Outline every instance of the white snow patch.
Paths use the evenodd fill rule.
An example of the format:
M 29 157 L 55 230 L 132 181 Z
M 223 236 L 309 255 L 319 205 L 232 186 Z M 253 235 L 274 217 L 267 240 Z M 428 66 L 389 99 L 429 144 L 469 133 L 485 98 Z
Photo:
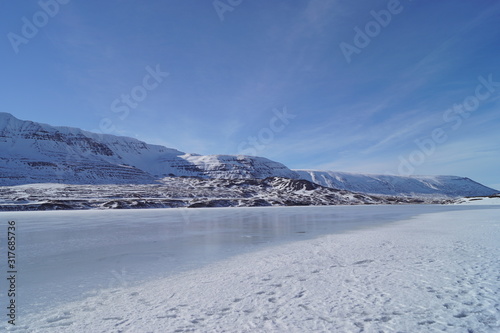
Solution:
M 464 198 L 459 200 L 456 204 L 465 205 L 500 205 L 500 196 L 494 196 L 490 197 L 480 197 Z

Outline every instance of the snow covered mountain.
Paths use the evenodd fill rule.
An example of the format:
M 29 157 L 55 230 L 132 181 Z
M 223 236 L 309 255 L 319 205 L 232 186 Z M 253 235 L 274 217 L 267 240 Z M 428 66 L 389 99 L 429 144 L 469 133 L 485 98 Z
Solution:
M 202 156 L 194 154 L 187 154 L 174 149 L 149 144 L 132 138 L 87 132 L 76 128 L 56 127 L 29 121 L 22 121 L 7 113 L 0 113 L 0 185 L 13 185 L 50 182 L 73 184 L 138 184 L 155 183 L 157 179 L 167 176 L 186 176 L 208 178 L 264 178 L 274 176 L 296 179 L 298 175 L 282 164 L 261 157 L 217 155 Z
M 280 163 L 261 157 L 238 155 L 207 155 L 189 154 L 164 146 L 148 144 L 133 138 L 87 132 L 81 129 L 66 127 L 56 127 L 30 121 L 20 120 L 7 113 L 0 113 L 0 186 L 7 186 L 38 183 L 89 184 L 159 184 L 164 177 L 196 177 L 204 179 L 265 179 L 271 177 L 306 180 L 323 186 L 346 191 L 380 195 L 421 197 L 426 196 L 449 196 L 454 197 L 491 195 L 499 192 L 466 178 L 451 176 L 417 176 L 405 177 L 399 176 L 355 174 L 329 171 L 292 170 Z
M 348 173 L 344 172 L 303 170 L 294 170 L 301 178 L 323 186 L 349 191 L 380 195 L 403 196 L 448 196 L 453 197 L 476 196 L 490 196 L 500 191 L 487 187 L 468 178 L 453 176 L 404 176 L 361 174 Z

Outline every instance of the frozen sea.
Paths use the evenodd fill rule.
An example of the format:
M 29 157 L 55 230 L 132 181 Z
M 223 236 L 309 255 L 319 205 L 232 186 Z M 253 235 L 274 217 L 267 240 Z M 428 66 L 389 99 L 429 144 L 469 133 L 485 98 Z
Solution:
M 179 209 L 23 212 L 0 213 L 5 227 L 7 220 L 15 220 L 17 231 L 17 255 L 19 294 L 18 300 L 21 313 L 37 311 L 38 309 L 81 298 L 87 293 L 98 289 L 119 287 L 196 268 L 235 255 L 269 246 L 367 227 L 373 227 L 394 221 L 404 220 L 420 214 L 469 209 L 461 206 L 409 205 L 405 206 L 339 206 L 317 207 L 236 208 Z
M 17 245 L 16 254 L 17 258 L 18 320 L 21 325 L 24 318 L 55 309 L 73 302 L 81 302 L 88 298 L 100 297 L 114 290 L 130 290 L 162 279 L 198 271 L 204 267 L 255 252 L 260 253 L 268 248 L 281 248 L 285 245 L 329 235 L 337 235 L 357 233 L 364 230 L 375 230 L 404 221 L 418 220 L 419 216 L 468 213 L 492 211 L 498 212 L 498 206 L 405 205 L 401 206 L 346 206 L 239 208 L 171 209 L 87 211 L 10 212 L 0 213 L 3 228 L 7 229 L 7 221 L 16 220 Z M 1 291 L 2 309 L 5 305 L 7 285 L 3 280 Z M 55 316 L 53 322 L 64 322 L 68 315 Z M 248 269 L 245 262 L 241 262 L 241 268 Z M 360 260 L 359 265 L 371 262 Z M 2 238 L 2 254 L 5 245 Z M 46 331 L 51 332 L 49 325 Z

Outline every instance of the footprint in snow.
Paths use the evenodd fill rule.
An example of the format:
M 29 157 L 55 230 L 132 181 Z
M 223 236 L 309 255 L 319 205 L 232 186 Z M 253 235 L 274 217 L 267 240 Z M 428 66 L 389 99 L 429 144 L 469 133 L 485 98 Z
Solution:
M 57 315 L 53 317 L 46 319 L 46 320 L 48 323 L 52 323 L 67 319 L 71 318 L 71 317 L 69 312 L 65 312 L 61 315 Z
M 124 319 L 121 317 L 107 317 L 102 319 L 103 320 L 115 320 L 120 321 Z

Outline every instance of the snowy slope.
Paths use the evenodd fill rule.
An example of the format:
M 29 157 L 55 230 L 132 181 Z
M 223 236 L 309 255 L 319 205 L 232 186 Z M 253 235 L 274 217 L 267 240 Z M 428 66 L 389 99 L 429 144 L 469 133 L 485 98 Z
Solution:
M 137 184 L 154 183 L 157 179 L 167 176 L 190 176 L 206 178 L 265 178 L 271 176 L 297 178 L 296 174 L 283 165 L 261 157 L 216 155 L 204 156 L 189 154 L 173 149 L 157 145 L 152 145 L 132 138 L 87 132 L 76 128 L 58 127 L 18 119 L 7 113 L 0 113 L 0 185 L 15 185 L 33 183 L 54 182 L 72 184 L 114 184 L 133 183 Z
M 159 146 L 149 145 L 137 140 L 109 135 L 101 135 L 84 131 L 79 129 L 66 127 L 54 127 L 29 121 L 21 121 L 6 113 L 0 113 L 0 183 L 4 185 L 43 182 L 89 183 L 105 183 L 109 182 L 126 183 L 132 182 L 141 183 L 154 182 L 154 177 L 140 167 L 165 159 L 172 159 L 183 153 Z
M 293 170 L 298 173 L 301 179 L 305 179 L 323 186 L 356 192 L 383 195 L 407 195 L 420 196 L 425 195 L 434 196 L 439 195 L 456 197 L 463 196 L 485 196 L 494 194 L 500 192 L 475 182 L 468 178 L 453 176 L 405 176 L 383 175 L 359 174 L 330 171 L 298 170 Z
M 270 177 L 279 177 L 295 179 L 299 176 L 283 164 L 261 157 L 253 157 L 241 155 L 203 155 L 188 154 L 181 156 L 186 160 L 194 165 L 212 178 L 218 178 L 233 179 L 240 178 L 253 179 L 255 178 L 260 179 Z
M 283 164 L 261 157 L 238 155 L 207 155 L 189 154 L 170 148 L 145 143 L 136 139 L 105 134 L 92 133 L 80 129 L 67 127 L 57 127 L 29 121 L 20 120 L 7 113 L 0 113 L 0 186 L 6 186 L 39 183 L 91 184 L 156 184 L 161 178 L 186 176 L 208 179 L 262 179 L 273 177 L 308 180 L 323 186 L 337 189 L 370 194 L 397 196 L 487 196 L 498 192 L 466 178 L 451 176 L 414 176 L 410 177 L 356 174 L 328 171 L 291 170 Z

